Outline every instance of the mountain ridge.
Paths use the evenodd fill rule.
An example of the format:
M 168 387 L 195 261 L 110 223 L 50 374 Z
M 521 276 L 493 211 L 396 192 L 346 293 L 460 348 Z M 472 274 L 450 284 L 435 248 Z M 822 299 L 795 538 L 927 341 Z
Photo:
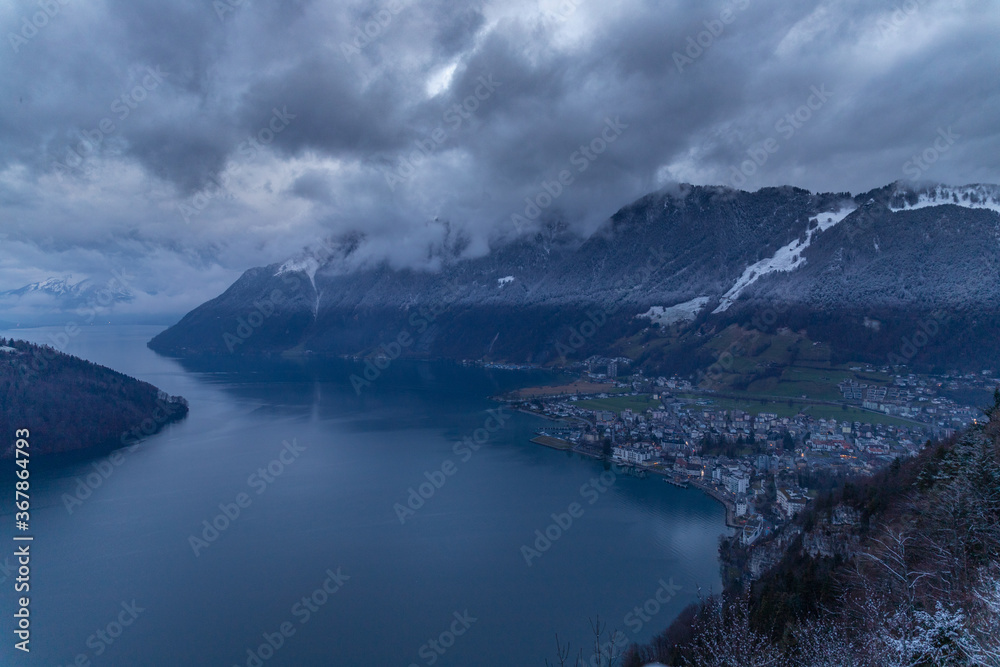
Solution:
M 556 346 L 569 329 L 601 312 L 615 313 L 579 353 L 605 348 L 617 339 L 654 325 L 642 314 L 698 301 L 703 304 L 683 319 L 700 326 L 705 318 L 731 319 L 777 304 L 826 314 L 863 309 L 926 312 L 943 307 L 995 311 L 1000 299 L 1000 187 L 991 185 L 952 186 L 896 183 L 853 196 L 848 193 L 813 193 L 789 186 L 764 188 L 752 193 L 719 186 L 667 186 L 621 208 L 587 239 L 574 239 L 564 227 L 552 226 L 500 246 L 484 257 L 446 259 L 436 272 L 351 262 L 362 240 L 355 236 L 285 261 L 246 271 L 226 292 L 194 310 L 149 343 L 154 350 L 179 356 L 216 353 L 275 354 L 291 351 L 338 355 L 368 355 L 406 330 L 416 341 L 404 355 L 543 363 L 557 362 Z

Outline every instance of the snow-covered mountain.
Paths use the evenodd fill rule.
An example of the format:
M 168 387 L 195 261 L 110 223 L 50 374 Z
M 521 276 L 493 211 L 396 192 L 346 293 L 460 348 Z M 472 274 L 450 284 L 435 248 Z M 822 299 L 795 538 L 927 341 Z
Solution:
M 942 185 L 926 185 L 919 187 L 909 187 L 897 184 L 889 205 L 890 209 L 894 211 L 912 210 L 934 206 L 949 204 L 971 209 L 986 209 L 1000 213 L 1000 186 L 979 184 L 960 187 L 953 187 Z
M 22 296 L 39 293 L 54 296 L 64 296 L 76 294 L 80 291 L 86 281 L 81 281 L 75 284 L 71 283 L 71 277 L 61 278 L 50 277 L 42 281 L 28 284 L 19 288 L 0 292 L 0 297 Z
M 441 256 L 438 272 L 398 269 L 363 259 L 363 237 L 327 242 L 292 259 L 247 271 L 227 292 L 197 308 L 150 343 L 154 349 L 177 354 L 311 352 L 326 354 L 367 354 L 403 337 L 402 355 L 550 361 L 562 342 L 583 330 L 581 353 L 652 326 L 708 326 L 749 319 L 755 311 L 781 304 L 780 312 L 822 314 L 843 323 L 875 313 L 883 320 L 934 310 L 996 312 L 1000 301 L 1000 189 L 996 186 L 912 186 L 896 183 L 864 194 L 814 193 L 792 187 L 766 188 L 750 193 L 723 187 L 679 186 L 653 193 L 621 209 L 587 239 L 576 238 L 561 226 L 499 246 L 483 257 Z
M 720 304 L 713 312 L 720 313 L 728 309 L 744 290 L 766 274 L 777 272 L 790 272 L 806 263 L 805 251 L 809 246 L 813 236 L 825 231 L 845 219 L 857 207 L 842 203 L 838 210 L 823 212 L 811 219 L 804 239 L 798 239 L 782 247 L 772 256 L 755 263 L 748 267 L 732 287 L 722 296 Z
M 41 314 L 75 310 L 82 308 L 106 308 L 118 303 L 127 303 L 133 301 L 134 295 L 130 289 L 119 280 L 113 279 L 103 282 L 86 279 L 74 281 L 72 275 L 60 278 L 52 277 L 16 288 L 0 291 L 0 309 Z

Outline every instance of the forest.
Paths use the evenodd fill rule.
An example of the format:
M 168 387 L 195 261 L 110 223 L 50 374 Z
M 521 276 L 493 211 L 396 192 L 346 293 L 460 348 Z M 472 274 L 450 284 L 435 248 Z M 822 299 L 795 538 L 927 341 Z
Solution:
M 89 449 L 104 450 L 132 444 L 159 431 L 166 425 L 185 417 L 188 411 L 187 401 L 181 397 L 168 395 L 152 385 L 102 366 L 62 353 L 49 346 L 41 346 L 23 341 L 0 338 L 0 430 L 5 439 L 0 445 L 0 457 L 9 458 L 13 456 L 15 429 L 29 429 L 32 454 L 49 454 Z
M 778 533 L 745 548 L 735 539 L 724 538 L 719 545 L 725 589 L 721 595 L 707 595 L 681 612 L 671 625 L 647 645 L 622 645 L 622 635 L 606 624 L 592 620 L 595 638 L 592 649 L 575 652 L 561 645 L 556 660 L 545 663 L 562 667 L 588 665 L 631 667 L 666 665 L 849 667 L 1000 666 L 1000 390 L 996 391 L 993 405 L 974 426 L 945 440 L 930 442 L 916 457 L 896 462 L 871 477 L 846 479 L 821 495 Z M 778 562 L 755 577 L 749 576 L 749 564 L 759 550 L 777 547 Z

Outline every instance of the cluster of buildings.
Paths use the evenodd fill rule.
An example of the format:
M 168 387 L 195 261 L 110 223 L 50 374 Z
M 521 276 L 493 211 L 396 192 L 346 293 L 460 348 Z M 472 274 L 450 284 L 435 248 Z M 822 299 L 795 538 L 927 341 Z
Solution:
M 922 377 L 914 374 L 894 376 L 892 386 L 887 386 L 855 380 L 845 380 L 836 385 L 845 400 L 860 404 L 863 409 L 931 424 L 944 429 L 964 428 L 980 415 L 975 408 L 963 405 L 948 396 L 950 392 L 990 391 L 998 385 L 990 370 L 979 373 L 961 374 L 957 373 L 934 377 Z
M 895 458 L 915 455 L 929 438 L 949 435 L 978 418 L 978 410 L 961 405 L 941 393 L 978 387 L 989 391 L 998 384 L 988 373 L 956 377 L 894 376 L 892 385 L 872 386 L 847 380 L 838 386 L 845 399 L 873 412 L 909 417 L 909 423 L 901 425 L 833 418 L 818 418 L 804 412 L 788 416 L 762 411 L 757 414 L 717 406 L 710 393 L 680 399 L 674 395 L 692 391 L 688 381 L 677 378 L 644 379 L 634 376 L 617 387 L 648 391 L 649 409 L 590 409 L 584 398 L 609 398 L 607 393 L 592 397 L 572 396 L 544 400 L 539 411 L 546 416 L 573 420 L 576 425 L 563 434 L 582 453 L 609 455 L 619 464 L 662 475 L 675 484 L 697 486 L 726 505 L 728 524 L 741 530 L 737 537 L 747 546 L 787 523 L 807 505 L 815 494 L 814 482 L 852 475 L 869 475 Z M 616 396 L 639 395 L 639 390 Z
M 596 356 L 592 356 L 582 363 L 587 373 L 591 378 L 599 380 L 606 379 L 614 381 L 619 377 L 620 372 L 626 370 L 632 362 L 628 357 L 621 357 L 611 358 Z

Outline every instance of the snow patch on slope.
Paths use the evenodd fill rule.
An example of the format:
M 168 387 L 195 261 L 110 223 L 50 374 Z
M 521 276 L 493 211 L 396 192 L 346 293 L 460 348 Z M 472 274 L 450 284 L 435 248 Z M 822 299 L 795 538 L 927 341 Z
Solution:
M 514 281 L 514 276 L 507 276 L 502 278 L 497 279 L 498 287 L 502 289 L 505 285 Z
M 316 285 L 315 276 L 321 265 L 320 259 L 308 253 L 301 257 L 285 262 L 276 272 L 275 276 L 279 276 L 286 273 L 301 272 L 306 274 L 309 278 L 312 285 L 315 296 L 315 300 L 312 307 L 314 318 L 318 318 L 318 313 L 320 305 L 321 294 Z
M 275 277 L 286 273 L 297 272 L 302 272 L 307 274 L 315 291 L 315 275 L 320 267 L 318 259 L 312 256 L 306 256 L 296 259 L 290 260 L 282 265 L 275 274 Z
M 902 205 L 888 207 L 894 212 L 920 209 L 935 206 L 950 204 L 972 209 L 986 209 L 1000 213 L 1000 190 L 996 186 L 982 185 L 973 185 L 958 187 L 945 186 L 941 185 L 917 193 L 917 200 L 915 204 L 905 200 L 906 192 L 897 190 L 897 197 L 902 200 Z
M 804 241 L 796 240 L 777 250 L 773 256 L 750 265 L 736 282 L 723 296 L 720 304 L 712 313 L 718 313 L 726 311 L 745 289 L 764 275 L 775 272 L 790 272 L 804 264 L 806 260 L 802 253 L 809 247 L 814 234 L 825 231 L 839 223 L 855 210 L 853 206 L 833 212 L 823 212 L 809 220 L 818 224 L 815 228 L 810 224 Z
M 636 316 L 649 319 L 654 323 L 661 325 L 666 326 L 679 322 L 693 320 L 709 301 L 710 297 L 705 296 L 701 297 L 697 297 L 686 302 L 667 307 L 653 306 L 646 313 Z

